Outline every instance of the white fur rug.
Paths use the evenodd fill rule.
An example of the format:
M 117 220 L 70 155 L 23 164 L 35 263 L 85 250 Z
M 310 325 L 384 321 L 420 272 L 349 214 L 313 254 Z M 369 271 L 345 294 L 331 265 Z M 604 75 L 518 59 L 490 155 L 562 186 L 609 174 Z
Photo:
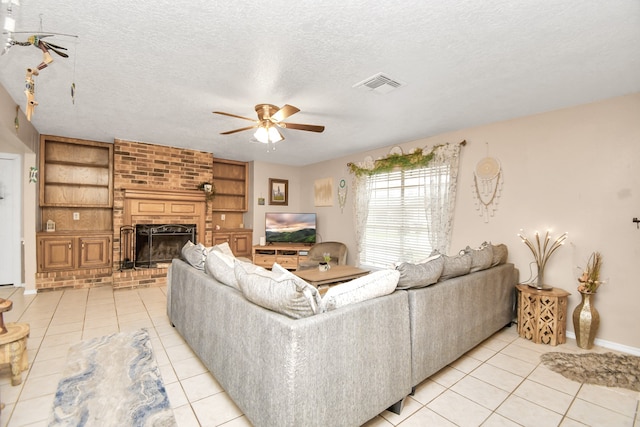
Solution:
M 554 352 L 541 355 L 541 359 L 545 366 L 574 381 L 611 387 L 620 387 L 640 391 L 640 357 L 628 355 L 623 355 L 612 353 L 592 353 L 578 354 Z

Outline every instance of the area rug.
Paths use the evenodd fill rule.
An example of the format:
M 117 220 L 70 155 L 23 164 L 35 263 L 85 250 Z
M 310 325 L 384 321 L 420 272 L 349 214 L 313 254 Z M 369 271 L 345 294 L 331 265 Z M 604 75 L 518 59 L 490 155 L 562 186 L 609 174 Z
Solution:
M 628 355 L 623 355 L 612 353 L 592 353 L 578 354 L 555 352 L 551 352 L 541 355 L 541 359 L 545 366 L 574 381 L 611 387 L 620 387 L 640 391 L 640 357 Z
M 118 333 L 82 342 L 71 347 L 68 353 L 66 365 L 55 396 L 52 414 L 48 426 L 155 426 L 162 427 L 177 426 L 158 367 L 153 354 L 151 344 L 147 330 L 142 329 L 134 332 Z

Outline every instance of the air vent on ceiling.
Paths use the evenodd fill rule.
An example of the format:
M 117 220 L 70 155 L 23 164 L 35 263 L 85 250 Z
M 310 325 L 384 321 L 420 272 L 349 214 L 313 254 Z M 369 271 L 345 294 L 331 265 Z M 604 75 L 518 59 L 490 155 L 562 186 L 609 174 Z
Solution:
M 405 85 L 405 83 L 399 81 L 391 78 L 383 73 L 379 73 L 362 81 L 358 83 L 353 86 L 355 88 L 361 88 L 379 93 L 387 93 L 393 90 Z

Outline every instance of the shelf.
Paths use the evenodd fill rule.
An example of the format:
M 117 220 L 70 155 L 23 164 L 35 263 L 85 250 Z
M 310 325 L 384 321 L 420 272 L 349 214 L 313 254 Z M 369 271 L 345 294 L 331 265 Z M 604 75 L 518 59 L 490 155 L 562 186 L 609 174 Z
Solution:
M 212 167 L 213 171 L 213 181 L 216 191 L 215 197 L 211 203 L 213 211 L 230 212 L 246 212 L 248 209 L 248 164 L 243 162 L 214 158 Z
M 40 171 L 41 175 L 39 197 L 40 207 L 60 207 L 77 208 L 81 207 L 104 208 L 113 208 L 113 144 L 46 135 L 42 135 L 40 145 Z
M 88 184 L 84 183 L 82 184 L 76 183 L 60 182 L 50 181 L 45 181 L 45 185 L 68 186 L 67 187 L 79 186 L 84 187 L 105 188 L 109 189 L 109 185 L 95 184 Z

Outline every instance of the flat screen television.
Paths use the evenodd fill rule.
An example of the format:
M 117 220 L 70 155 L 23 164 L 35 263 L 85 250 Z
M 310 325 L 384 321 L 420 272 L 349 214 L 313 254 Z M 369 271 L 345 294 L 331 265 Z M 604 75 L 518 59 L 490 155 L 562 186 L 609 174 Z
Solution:
M 314 244 L 316 241 L 316 213 L 288 213 L 280 212 L 278 213 L 265 213 L 265 237 L 267 243 L 289 243 Z

